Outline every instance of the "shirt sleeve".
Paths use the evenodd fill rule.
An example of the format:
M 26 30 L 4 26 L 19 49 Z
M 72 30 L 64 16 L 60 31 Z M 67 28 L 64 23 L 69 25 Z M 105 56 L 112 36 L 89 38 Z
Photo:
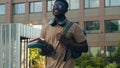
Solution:
M 79 25 L 75 24 L 74 26 L 75 28 L 73 34 L 73 36 L 76 42 L 78 43 L 82 42 L 86 40 L 86 38 L 84 34 L 82 29 L 81 29 Z

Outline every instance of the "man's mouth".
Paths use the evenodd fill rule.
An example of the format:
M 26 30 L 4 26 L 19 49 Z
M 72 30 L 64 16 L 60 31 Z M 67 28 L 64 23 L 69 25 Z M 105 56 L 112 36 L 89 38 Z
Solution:
M 56 12 L 60 12 L 57 10 L 53 11 Z

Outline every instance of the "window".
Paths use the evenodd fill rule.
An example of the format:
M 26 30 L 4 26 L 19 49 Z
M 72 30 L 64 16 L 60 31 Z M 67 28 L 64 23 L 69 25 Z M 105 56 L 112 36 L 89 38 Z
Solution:
M 5 5 L 4 4 L 0 4 L 0 15 L 4 15 L 5 13 Z
M 99 33 L 100 26 L 99 25 L 99 21 L 87 21 L 83 24 L 86 26 L 84 26 L 86 33 Z
M 120 0 L 105 0 L 105 5 L 106 7 L 113 6 L 120 6 Z
M 101 0 L 86 0 L 84 1 L 85 5 L 85 8 L 95 8 L 100 7 L 99 3 L 101 3 L 99 1 Z
M 117 46 L 118 45 L 107 45 L 106 48 L 106 56 L 110 57 L 110 56 L 116 52 Z
M 48 0 L 47 5 L 47 11 L 52 11 L 53 6 L 54 2 L 55 1 L 49 0 Z
M 120 32 L 120 20 L 108 20 L 106 21 L 105 22 L 105 32 Z
M 25 12 L 25 4 L 23 3 L 17 3 L 19 4 L 14 4 L 14 14 L 24 14 Z
M 75 9 L 80 9 L 80 0 L 67 0 L 67 1 L 69 5 L 69 9 L 72 9 L 70 10 Z
M 42 12 L 42 2 L 31 2 L 30 5 L 30 13 Z

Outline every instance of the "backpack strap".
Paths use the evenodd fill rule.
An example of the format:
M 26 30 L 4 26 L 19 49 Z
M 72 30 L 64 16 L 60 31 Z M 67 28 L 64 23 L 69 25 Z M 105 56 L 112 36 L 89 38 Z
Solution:
M 66 35 L 71 26 L 75 23 L 71 22 L 66 26 L 66 27 L 63 32 L 63 35 Z
M 71 22 L 66 26 L 66 27 L 63 32 L 63 35 L 66 35 L 71 26 L 75 23 Z M 66 61 L 67 57 L 67 55 L 68 49 L 66 48 L 65 56 L 64 57 L 64 61 Z

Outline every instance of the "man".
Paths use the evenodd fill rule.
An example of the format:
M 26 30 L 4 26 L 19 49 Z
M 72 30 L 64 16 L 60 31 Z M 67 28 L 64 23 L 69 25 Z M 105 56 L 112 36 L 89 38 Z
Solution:
M 67 33 L 67 35 L 66 36 L 62 35 L 62 33 L 65 28 L 70 22 L 71 21 L 68 21 L 65 15 L 68 10 L 68 5 L 67 1 L 63 0 L 56 0 L 53 7 L 53 11 L 52 11 L 55 18 L 54 19 L 50 21 L 50 23 L 44 26 L 41 32 L 41 36 L 45 41 L 47 45 L 48 46 L 44 47 L 42 51 L 47 53 L 48 52 L 49 52 L 54 49 L 56 52 L 55 54 L 51 55 L 47 55 L 43 54 L 47 57 L 46 59 L 47 63 L 46 61 L 46 68 L 74 68 L 73 58 L 71 56 L 71 49 L 78 51 L 82 51 L 84 49 L 88 50 L 86 49 L 88 48 L 85 48 L 87 45 L 87 41 L 84 35 L 83 36 L 83 32 L 79 26 L 80 25 L 78 25 L 74 23 L 71 27 Z M 63 59 L 65 59 L 65 55 L 67 55 L 66 60 Z M 68 49 L 68 50 L 66 54 L 66 49 Z M 85 47 L 84 47 L 80 45 L 84 45 Z

